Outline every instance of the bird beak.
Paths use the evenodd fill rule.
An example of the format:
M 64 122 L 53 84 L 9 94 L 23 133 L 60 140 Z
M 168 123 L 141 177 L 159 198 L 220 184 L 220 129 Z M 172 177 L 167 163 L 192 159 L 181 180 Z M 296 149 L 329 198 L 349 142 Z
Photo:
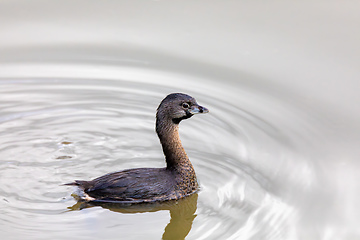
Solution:
M 210 111 L 206 108 L 202 106 L 197 105 L 193 105 L 195 106 L 192 106 L 190 110 L 188 111 L 192 114 L 207 113 Z

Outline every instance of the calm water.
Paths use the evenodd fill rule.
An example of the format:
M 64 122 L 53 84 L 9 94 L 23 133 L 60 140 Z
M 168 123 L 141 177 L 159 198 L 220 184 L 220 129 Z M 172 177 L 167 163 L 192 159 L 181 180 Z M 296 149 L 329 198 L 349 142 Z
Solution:
M 219 5 L 219 1 L 213 1 L 206 7 L 192 3 L 188 14 L 204 17 L 190 21 L 179 4 L 169 5 L 161 1 L 145 2 L 141 5 L 129 2 L 89 5 L 79 1 L 70 10 L 56 0 L 46 6 L 43 1 L 20 2 L 26 11 L 17 8 L 15 3 L 3 3 L 0 48 L 0 228 L 2 239 L 185 239 L 360 239 L 358 226 L 360 211 L 356 204 L 360 201 L 359 186 L 359 95 L 358 41 L 352 38 L 354 20 L 359 23 L 359 18 L 351 5 L 338 6 L 336 0 L 327 6 L 321 4 L 293 6 L 282 3 L 282 8 L 251 3 Z M 180 201 L 141 206 L 91 205 L 76 202 L 72 195 L 74 188 L 60 185 L 78 179 L 91 179 L 112 171 L 138 167 L 164 167 L 164 162 L 161 148 L 154 130 L 155 112 L 160 101 L 170 92 L 183 92 L 194 96 L 200 104 L 210 109 L 209 114 L 194 117 L 181 123 L 180 132 L 183 144 L 195 168 L 201 187 L 198 194 Z M 214 12 L 229 13 L 210 29 L 203 19 L 212 19 Z M 328 23 L 337 22 L 335 29 L 341 36 L 321 44 L 334 30 Z M 289 13 L 298 9 L 308 12 L 306 16 L 296 14 L 288 24 L 285 20 Z M 158 16 L 170 13 L 171 28 Z M 279 26 L 289 31 L 287 38 L 279 37 Z M 223 28 L 234 21 L 241 23 L 233 30 Z M 321 26 L 322 32 L 311 28 L 318 17 L 317 27 Z M 275 16 L 267 12 L 269 8 L 276 12 Z M 153 32 L 146 28 L 155 23 Z M 337 23 L 342 14 L 348 16 Z M 296 35 L 305 31 L 303 39 Z M 331 54 L 326 51 L 338 46 Z M 217 38 L 205 38 L 213 33 Z M 267 15 L 273 17 L 263 23 Z M 346 40 L 347 44 L 336 45 Z M 260 35 L 262 29 L 267 35 Z

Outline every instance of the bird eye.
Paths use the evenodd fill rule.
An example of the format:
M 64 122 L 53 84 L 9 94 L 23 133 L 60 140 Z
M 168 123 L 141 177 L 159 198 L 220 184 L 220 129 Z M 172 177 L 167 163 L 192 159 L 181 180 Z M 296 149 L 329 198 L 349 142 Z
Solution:
M 189 108 L 189 104 L 187 103 L 182 103 L 182 107 L 185 108 Z

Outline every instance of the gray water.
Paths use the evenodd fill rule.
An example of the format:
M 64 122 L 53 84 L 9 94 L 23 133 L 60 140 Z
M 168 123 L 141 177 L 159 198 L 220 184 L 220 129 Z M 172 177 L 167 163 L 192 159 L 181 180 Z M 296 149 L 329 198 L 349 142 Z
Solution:
M 360 113 L 359 109 L 360 49 L 360 4 L 355 1 L 303 1 L 298 3 L 249 1 L 105 1 L 19 1 L 0 2 L 0 225 L 1 239 L 185 239 L 360 239 L 359 174 Z M 199 194 L 180 201 L 147 206 L 85 205 L 77 202 L 71 195 L 75 189 L 60 185 L 77 179 L 91 179 L 112 171 L 138 167 L 164 167 L 164 162 L 160 144 L 154 131 L 155 111 L 160 101 L 170 92 L 184 92 L 196 98 L 198 103 L 210 109 L 209 114 L 194 117 L 181 123 L 180 132 L 183 144 L 195 168 L 201 187 Z

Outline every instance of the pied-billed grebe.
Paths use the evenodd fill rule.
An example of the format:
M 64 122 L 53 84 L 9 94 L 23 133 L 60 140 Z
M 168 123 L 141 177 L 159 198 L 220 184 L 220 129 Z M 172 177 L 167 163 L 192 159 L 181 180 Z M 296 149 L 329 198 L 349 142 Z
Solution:
M 79 180 L 65 185 L 77 185 L 81 191 L 78 197 L 82 200 L 96 202 L 107 202 L 136 203 L 162 201 L 178 199 L 195 193 L 198 189 L 198 185 L 194 169 L 181 143 L 178 130 L 181 120 L 190 118 L 195 114 L 209 112 L 206 108 L 198 105 L 195 99 L 188 95 L 180 93 L 172 93 L 163 99 L 157 110 L 156 119 L 156 131 L 161 142 L 167 165 L 165 168 L 144 168 L 130 169 L 107 174 L 90 181 L 83 181 Z

